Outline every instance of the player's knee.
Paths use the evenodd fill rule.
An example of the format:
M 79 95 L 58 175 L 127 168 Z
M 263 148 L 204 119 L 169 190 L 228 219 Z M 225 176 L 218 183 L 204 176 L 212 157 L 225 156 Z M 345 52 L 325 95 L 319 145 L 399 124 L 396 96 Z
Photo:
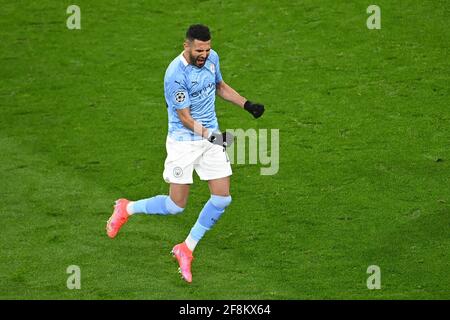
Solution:
M 185 208 L 178 205 L 169 197 L 167 197 L 166 202 L 166 206 L 168 213 L 173 214 L 178 214 L 183 212 Z
M 225 209 L 228 205 L 229 206 L 232 200 L 232 198 L 229 194 L 229 196 L 225 196 L 211 195 L 211 201 L 214 206 L 221 209 Z

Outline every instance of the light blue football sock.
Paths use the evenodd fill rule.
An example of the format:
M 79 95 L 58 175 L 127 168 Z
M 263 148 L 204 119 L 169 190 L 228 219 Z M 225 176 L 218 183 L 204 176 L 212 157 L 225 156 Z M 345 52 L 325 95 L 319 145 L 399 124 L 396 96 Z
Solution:
M 133 203 L 131 213 L 159 214 L 164 215 L 174 214 L 181 213 L 184 209 L 175 204 L 169 196 L 165 195 L 159 195 L 154 197 L 137 201 Z
M 232 199 L 231 196 L 223 196 L 211 195 L 211 197 L 205 205 L 202 210 L 195 224 L 190 232 L 190 237 L 197 242 L 201 240 L 205 233 L 212 228 L 219 219 L 225 210 L 226 207 L 230 204 Z

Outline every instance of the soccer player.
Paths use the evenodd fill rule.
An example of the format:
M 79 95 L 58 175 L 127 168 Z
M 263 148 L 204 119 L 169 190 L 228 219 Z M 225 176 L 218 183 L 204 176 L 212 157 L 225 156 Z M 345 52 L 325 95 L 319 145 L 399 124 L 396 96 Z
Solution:
M 225 138 L 225 133 L 220 132 L 215 110 L 215 99 L 216 95 L 250 112 L 254 118 L 259 118 L 264 113 L 264 105 L 250 102 L 223 81 L 220 69 L 219 55 L 211 48 L 211 38 L 209 28 L 199 24 L 188 27 L 184 44 L 184 51 L 171 62 L 166 71 L 164 79 L 164 90 L 169 122 L 166 143 L 167 154 L 163 176 L 164 180 L 170 184 L 169 195 L 159 195 L 146 199 L 131 201 L 124 199 L 117 200 L 113 212 L 106 226 L 108 236 L 113 239 L 131 215 L 139 213 L 169 215 L 182 213 L 187 203 L 190 185 L 193 181 L 193 169 L 199 175 L 200 179 L 208 181 L 211 196 L 204 206 L 196 222 L 184 242 L 174 246 L 171 252 L 178 262 L 182 278 L 189 283 L 192 281 L 191 266 L 194 249 L 207 231 L 211 229 L 231 203 L 230 186 L 231 166 L 224 147 L 215 143 Z

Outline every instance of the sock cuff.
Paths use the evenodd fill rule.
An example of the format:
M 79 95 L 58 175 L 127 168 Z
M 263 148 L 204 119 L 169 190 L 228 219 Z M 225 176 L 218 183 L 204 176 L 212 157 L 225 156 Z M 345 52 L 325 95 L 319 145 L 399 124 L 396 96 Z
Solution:
M 166 208 L 169 213 L 174 214 L 182 212 L 184 209 L 185 208 L 180 207 L 174 202 L 173 201 L 170 197 L 171 196 L 167 196 L 167 197 L 165 200 L 165 204 Z
M 231 202 L 232 201 L 232 197 L 229 195 L 230 196 L 225 196 L 211 195 L 210 202 L 216 207 L 222 209 L 226 208 Z

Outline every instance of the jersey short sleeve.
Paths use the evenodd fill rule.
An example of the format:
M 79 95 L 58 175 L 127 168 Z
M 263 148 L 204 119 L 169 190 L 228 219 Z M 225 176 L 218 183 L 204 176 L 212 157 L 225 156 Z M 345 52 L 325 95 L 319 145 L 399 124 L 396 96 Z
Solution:
M 177 109 L 183 109 L 190 106 L 190 101 L 188 91 L 185 84 L 185 80 L 179 78 L 181 77 L 177 77 L 173 79 L 169 79 L 166 89 L 166 99 L 169 107 Z
M 220 65 L 219 59 L 217 59 L 216 67 L 216 71 L 215 80 L 216 84 L 221 82 L 223 79 L 221 74 Z
M 216 84 L 222 81 L 223 80 L 220 68 L 220 61 L 218 54 L 213 50 L 211 50 L 211 61 L 214 65 L 215 69 L 215 82 Z

